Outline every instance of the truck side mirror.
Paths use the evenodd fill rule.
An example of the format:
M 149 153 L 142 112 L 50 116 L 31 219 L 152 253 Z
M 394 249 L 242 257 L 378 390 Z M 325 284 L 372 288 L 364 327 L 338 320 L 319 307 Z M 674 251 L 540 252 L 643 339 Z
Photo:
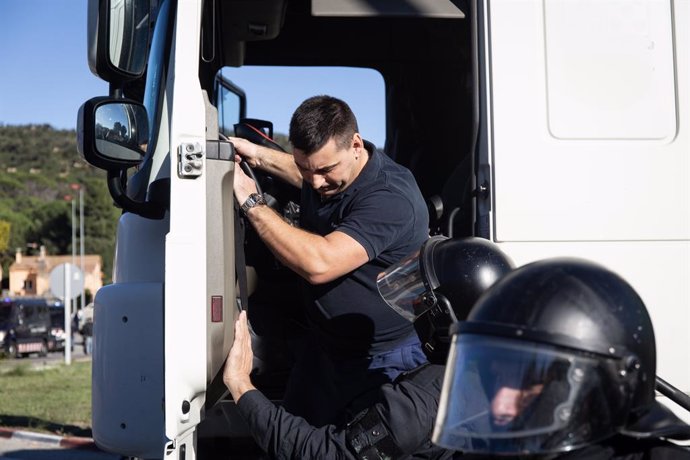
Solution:
M 148 119 L 146 108 L 138 102 L 122 99 L 115 99 L 104 97 L 96 97 L 85 102 L 80 108 L 78 118 L 78 146 L 79 152 L 88 163 L 98 168 L 110 171 L 126 169 L 138 165 L 145 155 L 149 138 Z
M 160 200 L 148 201 L 139 201 L 129 197 L 126 188 L 126 169 L 140 165 L 146 154 L 149 140 L 148 114 L 144 105 L 136 101 L 106 97 L 95 97 L 85 102 L 79 109 L 77 124 L 77 146 L 80 154 L 90 165 L 108 171 L 107 184 L 113 201 L 125 211 L 134 213 L 143 217 L 154 219 L 163 219 L 168 203 Z
M 139 78 L 144 74 L 148 57 L 148 52 L 151 33 L 151 8 L 149 0 L 89 0 L 88 9 L 88 55 L 89 67 L 94 74 L 111 83 L 118 83 Z

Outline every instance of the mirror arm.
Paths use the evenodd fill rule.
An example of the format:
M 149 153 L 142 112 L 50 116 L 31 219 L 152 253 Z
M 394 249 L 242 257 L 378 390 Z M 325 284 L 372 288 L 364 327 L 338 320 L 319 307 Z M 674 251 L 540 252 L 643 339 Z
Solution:
M 109 96 L 113 98 L 119 99 L 123 98 L 123 90 L 122 85 L 119 85 L 111 82 L 109 85 Z
M 122 184 L 122 175 L 125 170 L 108 170 L 107 179 L 108 189 L 115 203 L 121 207 L 126 212 L 131 212 L 145 218 L 154 219 L 158 220 L 163 218 L 165 214 L 166 208 L 163 204 L 155 201 L 147 201 L 143 202 L 134 200 L 127 196 Z

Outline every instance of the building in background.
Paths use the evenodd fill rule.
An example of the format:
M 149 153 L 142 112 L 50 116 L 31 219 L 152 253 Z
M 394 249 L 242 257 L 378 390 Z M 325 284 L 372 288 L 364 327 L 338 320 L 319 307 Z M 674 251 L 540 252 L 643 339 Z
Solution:
M 50 275 L 52 270 L 59 265 L 65 263 L 74 263 L 76 267 L 80 265 L 80 256 L 73 259 L 72 255 L 46 255 L 45 247 L 41 246 L 38 256 L 23 256 L 21 250 L 17 250 L 14 263 L 9 266 L 9 295 L 28 296 L 35 295 L 52 297 L 53 293 L 50 288 Z M 103 286 L 102 259 L 100 255 L 84 255 L 84 288 L 94 296 L 98 289 Z

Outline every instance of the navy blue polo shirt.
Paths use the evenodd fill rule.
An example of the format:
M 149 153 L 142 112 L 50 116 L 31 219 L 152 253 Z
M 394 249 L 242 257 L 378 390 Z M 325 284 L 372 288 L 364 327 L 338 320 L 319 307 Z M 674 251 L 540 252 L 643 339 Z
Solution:
M 323 236 L 335 231 L 343 232 L 358 241 L 365 249 L 370 261 L 355 270 L 331 282 L 318 285 L 307 284 L 307 315 L 312 324 L 315 335 L 327 351 L 336 356 L 351 357 L 371 356 L 393 348 L 402 340 L 415 333 L 412 324 L 404 319 L 385 303 L 379 294 L 376 284 L 377 275 L 391 265 L 417 250 L 428 237 L 428 212 L 421 193 L 411 172 L 376 150 L 373 144 L 365 141 L 365 147 L 369 153 L 369 159 L 357 178 L 342 192 L 322 202 L 321 197 L 307 182 L 303 183 L 301 195 L 301 228 Z

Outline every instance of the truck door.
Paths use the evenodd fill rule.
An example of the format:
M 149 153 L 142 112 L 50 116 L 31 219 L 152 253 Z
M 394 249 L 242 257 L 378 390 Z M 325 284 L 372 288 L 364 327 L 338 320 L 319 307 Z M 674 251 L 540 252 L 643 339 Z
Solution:
M 193 458 L 197 424 L 204 418 L 206 406 L 222 395 L 221 369 L 232 342 L 235 305 L 232 183 L 234 163 L 230 144 L 219 142 L 218 114 L 199 82 L 201 2 L 179 2 L 171 0 L 126 2 L 93 0 L 89 4 L 90 67 L 111 84 L 110 96 L 93 98 L 85 102 L 79 113 L 80 152 L 92 165 L 107 170 L 110 195 L 124 211 L 119 221 L 113 283 L 100 289 L 95 299 L 93 371 L 93 438 L 104 449 L 140 458 Z M 117 136 L 110 136 L 116 123 L 127 128 Z M 235 93 L 237 107 L 244 101 Z M 239 121 L 239 108 L 233 119 Z
M 218 115 L 210 100 L 211 96 L 198 83 L 201 13 L 196 2 L 177 2 L 172 43 L 184 43 L 190 46 L 171 47 L 170 64 L 171 71 L 166 82 L 170 108 L 169 133 L 170 163 L 170 232 L 166 235 L 165 254 L 165 430 L 167 438 L 173 441 L 166 446 L 167 454 L 187 452 L 189 459 L 196 437 L 196 426 L 204 418 L 205 406 L 214 403 L 209 398 L 211 391 L 207 392 L 209 385 L 222 389 L 222 365 L 232 343 L 234 318 L 238 310 L 235 301 L 233 185 L 234 163 L 229 143 L 219 143 Z M 240 95 L 234 94 L 237 110 L 235 119 L 239 120 Z
M 690 321 L 690 290 L 687 285 L 690 268 L 690 182 L 688 106 L 690 41 L 685 25 L 690 18 L 688 2 L 588 0 L 576 1 L 539 1 L 485 0 L 481 50 L 486 58 L 483 67 L 486 133 L 484 165 L 492 165 L 490 235 L 496 241 L 502 243 L 519 264 L 547 256 L 577 255 L 599 261 L 625 277 L 643 297 L 656 326 L 660 373 L 686 390 L 690 389 L 690 371 L 678 364 L 688 359 L 677 351 L 690 349 L 687 332 Z M 669 336 L 683 341 L 683 345 L 673 344 Z

